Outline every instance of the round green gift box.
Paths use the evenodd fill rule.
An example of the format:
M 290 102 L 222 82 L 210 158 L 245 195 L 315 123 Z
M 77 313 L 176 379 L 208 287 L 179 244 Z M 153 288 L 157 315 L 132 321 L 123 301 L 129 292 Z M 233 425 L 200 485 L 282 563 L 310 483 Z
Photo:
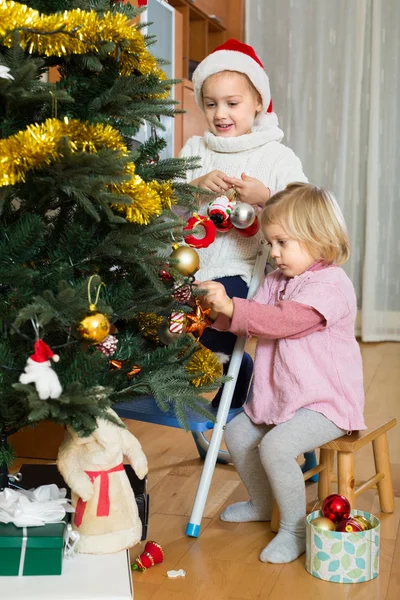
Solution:
M 371 524 L 373 528 L 361 532 L 347 533 L 323 530 L 309 523 L 314 519 L 322 516 L 321 511 L 314 511 L 306 517 L 306 570 L 314 577 L 335 583 L 360 583 L 376 578 L 379 572 L 380 536 L 380 520 L 372 514 L 359 510 L 351 510 L 351 516 L 359 515 L 365 517 Z

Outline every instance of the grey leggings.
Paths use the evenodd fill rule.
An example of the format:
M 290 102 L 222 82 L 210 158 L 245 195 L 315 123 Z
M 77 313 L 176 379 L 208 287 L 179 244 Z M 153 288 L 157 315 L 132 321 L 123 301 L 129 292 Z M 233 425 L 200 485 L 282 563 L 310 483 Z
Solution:
M 301 469 L 296 459 L 299 455 L 322 445 L 346 433 L 323 415 L 314 411 L 302 408 L 298 410 L 293 418 L 286 422 L 276 425 L 255 425 L 245 413 L 241 413 L 226 426 L 225 441 L 237 470 L 249 494 L 251 502 L 265 513 L 272 509 L 273 499 L 275 498 L 279 507 L 281 520 L 281 528 L 301 536 L 305 527 L 306 503 L 305 485 Z

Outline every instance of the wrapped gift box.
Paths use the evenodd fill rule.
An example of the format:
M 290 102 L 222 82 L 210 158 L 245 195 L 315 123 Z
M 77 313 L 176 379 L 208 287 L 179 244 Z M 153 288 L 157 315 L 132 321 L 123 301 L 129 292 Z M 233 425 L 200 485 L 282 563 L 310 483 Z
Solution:
M 57 523 L 50 523 L 37 527 L 16 527 L 13 523 L 6 524 L 0 523 L 0 576 L 19 576 L 61 575 L 62 569 L 62 562 L 65 530 L 67 526 L 66 521 Z
M 22 480 L 21 484 L 24 489 L 29 489 L 37 487 L 41 485 L 55 484 L 60 488 L 67 488 L 67 497 L 71 498 L 70 490 L 58 470 L 56 464 L 23 464 L 20 470 L 22 476 Z M 139 479 L 130 465 L 125 464 L 124 467 L 135 496 L 139 514 L 142 524 L 142 535 L 141 539 L 145 540 L 147 536 L 149 509 L 149 496 L 147 492 L 147 476 L 142 480 Z
M 306 561 L 306 570 L 313 576 L 327 581 L 339 583 L 358 583 L 377 578 L 379 571 L 380 536 L 380 522 L 378 518 L 369 513 L 358 510 L 352 510 L 350 515 L 361 515 L 371 523 L 372 528 L 364 531 L 349 533 L 323 530 L 312 525 L 310 521 L 323 515 L 320 511 L 316 511 L 307 516 Z

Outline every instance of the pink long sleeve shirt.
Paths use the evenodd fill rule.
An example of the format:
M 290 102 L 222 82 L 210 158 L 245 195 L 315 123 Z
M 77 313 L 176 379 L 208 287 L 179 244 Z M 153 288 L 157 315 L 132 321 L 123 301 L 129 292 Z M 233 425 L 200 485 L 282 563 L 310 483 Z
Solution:
M 252 300 L 234 299 L 234 311 L 231 322 L 221 315 L 214 323 L 214 327 L 221 330 L 228 329 L 237 335 L 258 337 L 254 369 L 253 396 L 243 409 L 255 424 L 278 424 L 291 419 L 299 408 L 306 408 L 321 413 L 341 428 L 349 431 L 365 429 L 363 414 L 364 400 L 362 365 L 359 347 L 354 335 L 354 327 L 357 308 L 353 285 L 343 270 L 335 266 L 324 266 L 315 262 L 306 272 L 293 278 L 288 278 L 278 269 L 268 275 Z

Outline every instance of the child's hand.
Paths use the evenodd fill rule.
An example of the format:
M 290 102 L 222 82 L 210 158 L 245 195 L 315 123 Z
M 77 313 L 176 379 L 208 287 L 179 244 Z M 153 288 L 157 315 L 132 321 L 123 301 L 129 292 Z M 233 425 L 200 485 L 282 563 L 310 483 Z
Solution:
M 270 189 L 257 179 L 250 177 L 243 173 L 242 172 L 241 179 L 230 177 L 224 177 L 224 182 L 234 187 L 236 192 L 239 197 L 240 201 L 253 205 L 258 205 L 263 207 L 270 198 Z
M 229 318 L 232 318 L 234 307 L 232 299 L 227 295 L 224 287 L 221 283 L 213 281 L 207 281 L 199 284 L 199 289 L 208 291 L 207 295 L 203 296 L 203 302 L 213 309 L 213 311 L 225 315 Z
M 192 185 L 198 187 L 217 193 L 221 193 L 223 191 L 228 191 L 231 186 L 227 184 L 223 179 L 226 178 L 226 174 L 218 170 L 214 170 L 209 173 L 202 176 L 196 179 L 191 182 Z

